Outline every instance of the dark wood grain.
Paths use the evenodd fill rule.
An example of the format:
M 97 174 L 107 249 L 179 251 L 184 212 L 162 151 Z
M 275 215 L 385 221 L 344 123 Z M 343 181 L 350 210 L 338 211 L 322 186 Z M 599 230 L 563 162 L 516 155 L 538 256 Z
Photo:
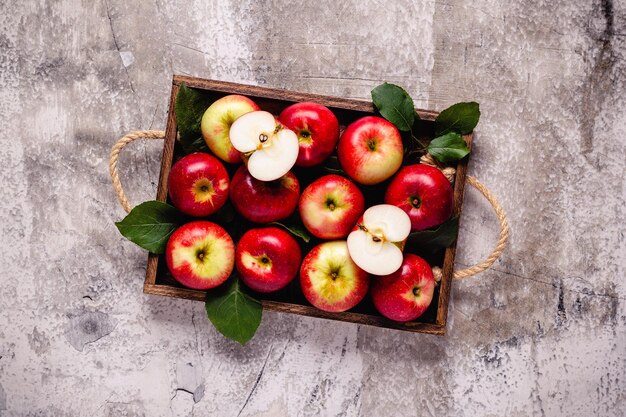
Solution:
M 445 328 L 447 324 L 447 317 L 453 272 L 454 263 L 458 238 L 451 246 L 447 248 L 444 257 L 444 263 L 442 269 L 442 279 L 440 283 L 440 289 L 439 302 L 436 319 L 437 324 Z M 466 179 L 467 167 L 469 160 L 469 155 L 459 162 L 456 167 L 456 171 L 454 187 L 454 215 L 461 216 L 464 197 L 464 191 Z M 473 134 L 468 134 L 463 137 L 471 150 Z
M 290 104 L 297 102 L 310 101 L 320 103 L 332 109 L 343 127 L 360 117 L 375 112 L 373 104 L 368 101 L 341 98 L 218 81 L 208 80 L 185 76 L 175 75 L 173 81 L 161 167 L 157 196 L 158 201 L 167 201 L 167 178 L 172 164 L 177 130 L 174 108 L 176 95 L 180 86 L 184 82 L 186 86 L 204 90 L 216 99 L 228 94 L 240 94 L 250 97 L 263 109 L 277 114 Z M 445 251 L 435 322 L 431 323 L 419 322 L 397 323 L 378 315 L 372 315 L 353 312 L 331 313 L 323 311 L 309 305 L 294 304 L 269 300 L 261 300 L 264 309 L 268 310 L 361 324 L 407 331 L 441 335 L 445 334 L 449 299 L 456 248 L 456 242 Z M 206 292 L 155 283 L 160 256 L 149 254 L 143 293 L 201 301 L 205 300 Z M 460 215 L 463 203 L 464 188 L 469 156 L 457 164 L 454 191 L 454 214 Z M 438 113 L 433 111 L 415 110 L 421 119 L 427 121 L 434 121 Z M 463 137 L 471 148 L 472 134 Z

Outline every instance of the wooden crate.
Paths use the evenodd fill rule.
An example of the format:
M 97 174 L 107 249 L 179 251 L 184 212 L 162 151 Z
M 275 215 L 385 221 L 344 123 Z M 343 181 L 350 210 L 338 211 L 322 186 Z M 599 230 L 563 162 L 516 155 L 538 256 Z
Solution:
M 276 114 L 289 105 L 297 102 L 310 101 L 322 104 L 330 108 L 338 118 L 342 129 L 353 120 L 375 112 L 372 102 L 266 88 L 176 75 L 173 79 L 159 182 L 156 200 L 167 201 L 167 179 L 172 165 L 175 152 L 177 128 L 174 109 L 175 101 L 180 85 L 184 82 L 187 87 L 203 90 L 213 98 L 217 99 L 228 94 L 240 94 L 251 98 L 264 110 Z M 431 306 L 423 316 L 412 322 L 398 323 L 382 317 L 374 310 L 368 296 L 360 305 L 349 311 L 340 313 L 331 313 L 320 310 L 307 303 L 302 296 L 298 297 L 298 278 L 294 279 L 294 287 L 278 296 L 267 294 L 257 294 L 263 305 L 264 309 L 308 316 L 410 331 L 442 335 L 445 334 L 450 290 L 456 247 L 456 242 L 444 251 L 442 263 L 443 277 L 437 289 Z M 143 293 L 201 301 L 205 301 L 206 292 L 184 288 L 167 276 L 164 256 L 149 254 Z M 454 214 L 460 215 L 462 207 L 468 156 L 457 164 L 454 186 Z M 433 123 L 438 113 L 432 111 L 416 110 L 426 127 L 420 134 L 429 140 L 433 138 Z M 463 136 L 470 147 L 472 142 L 472 134 Z M 293 296 L 296 300 L 290 299 L 289 295 Z

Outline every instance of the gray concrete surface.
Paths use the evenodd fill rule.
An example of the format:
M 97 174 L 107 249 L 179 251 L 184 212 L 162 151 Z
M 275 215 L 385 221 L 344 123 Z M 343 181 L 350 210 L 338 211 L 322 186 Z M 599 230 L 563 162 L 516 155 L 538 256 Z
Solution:
M 5 416 L 541 416 L 626 416 L 625 156 L 626 148 L 626 3 L 614 1 L 447 0 L 402 2 L 318 0 L 314 2 L 177 0 L 171 1 L 75 0 L 0 2 L 0 225 L 2 232 L 0 304 L 0 415 Z M 479 100 L 483 112 L 470 171 L 496 192 L 508 212 L 513 232 L 509 249 L 489 273 L 454 284 L 448 336 L 439 338 L 267 312 L 255 340 L 243 348 L 224 339 L 208 324 L 202 304 L 142 295 L 146 254 L 120 236 L 112 223 L 124 215 L 112 192 L 107 171 L 108 151 L 118 136 L 131 129 L 163 128 L 172 73 L 365 99 L 372 88 L 385 79 L 406 86 L 420 108 L 439 109 L 459 100 Z M 484 200 L 469 190 L 460 235 L 459 268 L 481 259 L 496 241 L 497 224 Z M 121 175 L 133 202 L 154 197 L 160 154 L 159 143 L 133 144 L 121 159 Z

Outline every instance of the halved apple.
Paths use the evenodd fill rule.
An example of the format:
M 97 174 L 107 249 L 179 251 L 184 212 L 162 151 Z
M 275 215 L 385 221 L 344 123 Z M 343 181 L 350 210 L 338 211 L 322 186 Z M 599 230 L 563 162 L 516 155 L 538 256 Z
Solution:
M 357 223 L 355 230 L 351 232 L 347 239 L 348 250 L 351 258 L 360 268 L 373 275 L 388 275 L 399 269 L 403 261 L 403 255 L 402 251 L 403 245 L 411 230 L 411 222 L 409 216 L 400 208 L 387 204 L 383 204 L 369 207 L 364 213 L 361 221 Z
M 285 175 L 294 165 L 298 157 L 299 147 L 297 135 L 276 121 L 271 113 L 264 111 L 255 111 L 243 115 L 236 120 L 231 127 L 229 135 L 233 147 L 247 156 L 247 167 L 251 175 L 255 178 L 262 181 L 273 181 Z

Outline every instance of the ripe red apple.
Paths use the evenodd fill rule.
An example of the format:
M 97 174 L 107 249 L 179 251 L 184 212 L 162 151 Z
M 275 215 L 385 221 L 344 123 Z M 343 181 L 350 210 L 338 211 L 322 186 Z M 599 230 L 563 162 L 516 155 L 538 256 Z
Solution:
M 230 198 L 235 208 L 244 218 L 257 223 L 266 223 L 283 219 L 288 217 L 294 212 L 297 205 L 300 192 L 299 182 L 294 174 L 290 172 L 277 180 L 267 182 L 258 180 L 251 176 L 246 167 L 242 166 L 236 172 L 231 180 L 230 191 Z
M 343 133 L 339 141 L 337 152 L 339 161 L 342 167 L 351 178 L 359 183 L 366 185 L 371 185 L 379 183 L 391 177 L 400 167 L 403 159 L 404 150 L 400 133 L 396 127 L 385 119 L 375 116 L 367 116 L 357 120 L 349 125 Z
M 280 290 L 290 283 L 297 274 L 299 269 L 301 258 L 301 251 L 299 245 L 289 233 L 277 227 L 268 227 L 264 228 L 251 229 L 242 236 L 237 245 L 236 254 L 236 267 L 244 283 L 253 290 L 265 293 Z
M 206 153 L 197 152 L 186 156 L 177 161 L 172 167 L 168 179 L 168 193 L 174 206 L 187 215 L 199 217 L 208 216 L 214 213 L 222 207 L 228 199 L 229 189 L 229 179 L 227 171 L 218 159 Z
M 369 285 L 369 275 L 357 266 L 349 256 L 346 241 L 341 240 L 322 243 L 311 250 L 303 260 L 300 272 L 301 288 L 306 299 L 314 306 L 324 311 L 337 312 L 349 310 L 358 304 L 366 296 Z
M 434 295 L 435 281 L 431 268 L 425 260 L 413 254 L 406 254 L 400 269 L 389 275 L 377 277 L 374 281 L 371 290 L 371 295 L 374 306 L 382 315 L 392 320 L 402 322 L 414 320 L 423 314 L 429 306 Z
M 299 141 L 299 151 L 296 166 L 309 167 L 319 164 L 325 160 L 333 151 L 339 138 L 339 124 L 337 119 L 330 109 L 320 104 L 309 102 L 300 102 L 292 105 L 284 109 L 279 116 L 279 121 L 285 126 L 296 133 Z
M 229 136 L 230 128 L 234 121 L 242 115 L 259 109 L 258 105 L 247 97 L 240 95 L 227 95 L 213 102 L 205 112 L 201 120 L 201 129 L 202 135 L 208 147 L 217 157 L 226 162 L 231 163 L 241 163 L 240 152 L 233 148 Z
M 411 221 L 411 230 L 414 231 L 427 229 L 444 223 L 452 215 L 454 202 L 453 191 L 450 182 L 440 170 L 432 166 L 421 164 L 417 164 L 403 167 L 389 184 L 385 196 L 385 203 L 397 206 L 407 213 Z
M 204 290 L 216 287 L 226 281 L 233 270 L 235 255 L 235 250 L 233 241 L 226 231 L 217 224 L 207 221 L 196 221 L 187 223 L 175 230 L 168 240 L 165 253 L 167 266 L 175 280 L 187 287 L 200 290 Z
M 345 238 L 350 232 L 364 210 L 364 196 L 357 186 L 347 178 L 332 174 L 319 178 L 310 184 L 302 193 L 299 203 L 299 212 L 304 225 L 314 236 L 324 239 L 332 239 Z

